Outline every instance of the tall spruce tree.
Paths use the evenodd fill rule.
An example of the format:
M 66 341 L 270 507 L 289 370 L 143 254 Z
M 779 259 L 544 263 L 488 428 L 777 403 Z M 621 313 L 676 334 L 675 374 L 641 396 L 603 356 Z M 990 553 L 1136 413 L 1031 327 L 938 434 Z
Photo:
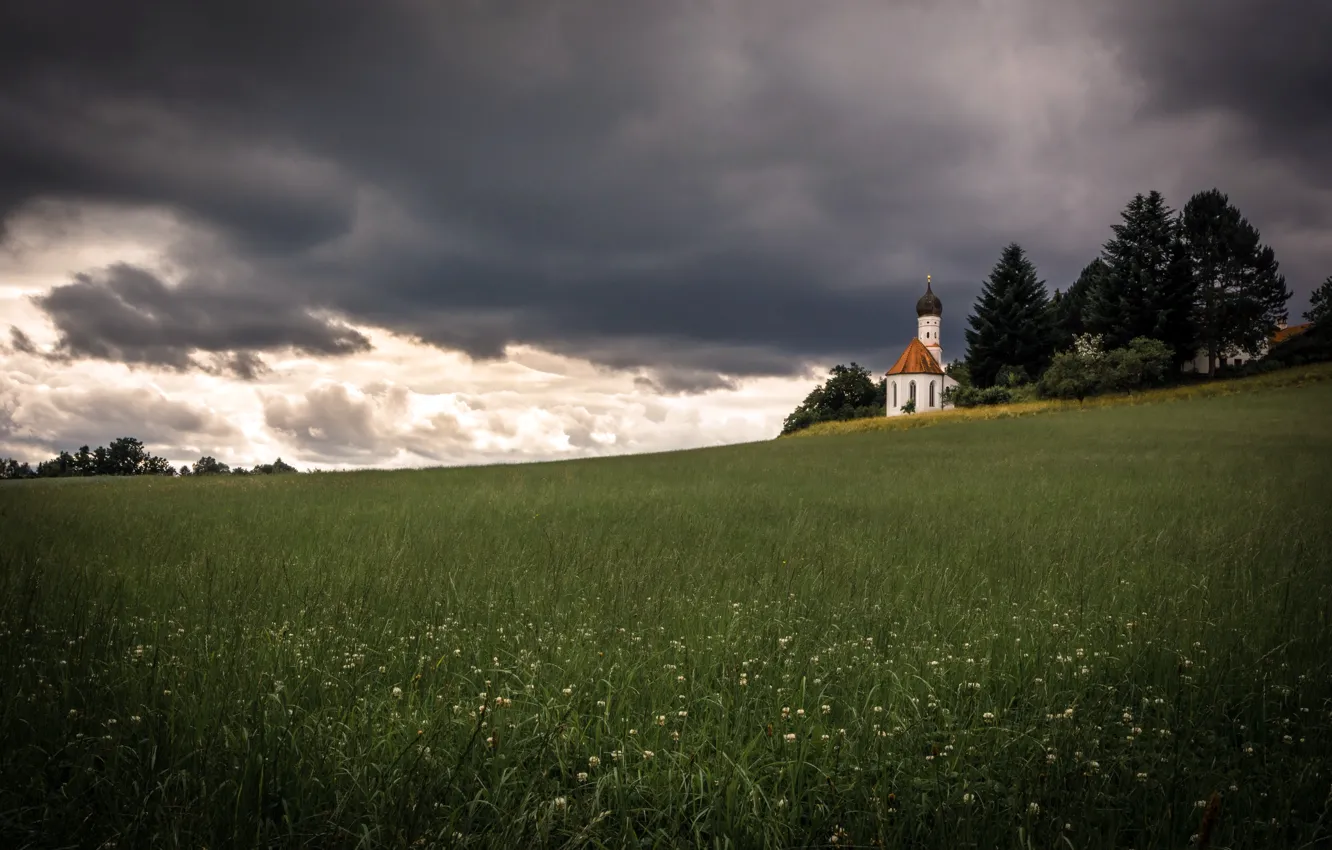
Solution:
M 1064 293 L 1056 290 L 1050 301 L 1053 331 L 1053 346 L 1055 351 L 1065 351 L 1071 348 L 1076 337 L 1087 332 L 1083 316 L 1089 294 L 1107 272 L 1105 264 L 1098 256 L 1083 269 L 1076 281 Z
M 1005 248 L 984 285 L 965 334 L 968 346 L 966 359 L 974 385 L 982 388 L 994 385 L 1002 369 L 1019 368 L 1032 378 L 1036 378 L 1049 362 L 1053 352 L 1051 316 L 1045 282 L 1038 280 L 1035 267 L 1018 244 L 1012 243 Z
M 1112 226 L 1114 237 L 1104 245 L 1102 256 L 1106 271 L 1088 295 L 1083 319 L 1087 332 L 1102 334 L 1106 349 L 1125 347 L 1133 338 L 1146 337 L 1163 342 L 1170 348 L 1178 365 L 1194 357 L 1196 338 L 1193 322 L 1193 288 L 1175 218 L 1160 192 L 1153 190 L 1147 195 L 1137 194 L 1121 214 L 1122 222 Z
M 1219 189 L 1211 189 L 1195 194 L 1187 203 L 1179 219 L 1179 231 L 1195 293 L 1193 317 L 1199 348 L 1208 354 L 1209 374 L 1214 374 L 1218 357 L 1233 349 L 1257 357 L 1279 322 L 1286 318 L 1286 303 L 1291 297 L 1271 248 L 1261 243 L 1259 233 Z

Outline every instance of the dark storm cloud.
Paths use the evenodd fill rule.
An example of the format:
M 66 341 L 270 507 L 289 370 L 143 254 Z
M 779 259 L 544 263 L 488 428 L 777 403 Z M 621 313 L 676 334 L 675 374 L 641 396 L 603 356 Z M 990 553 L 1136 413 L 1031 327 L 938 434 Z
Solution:
M 261 297 L 258 293 L 211 289 L 195 284 L 176 290 L 146 270 L 119 264 L 95 275 L 79 274 L 75 280 L 34 299 L 53 321 L 59 334 L 56 354 L 67 357 L 89 357 L 181 369 L 202 367 L 191 355 L 195 351 L 222 354 L 211 359 L 215 366 L 244 378 L 253 377 L 265 368 L 254 352 L 291 346 L 305 353 L 340 355 L 369 350 L 369 342 L 361 333 L 329 319 L 318 317 L 284 300 Z
M 1251 0 L 1174 0 L 1170 2 L 1106 3 L 1102 11 L 1123 46 L 1125 66 L 1146 83 L 1149 107 L 1161 114 L 1213 109 L 1224 110 L 1240 120 L 1253 151 L 1266 156 L 1296 156 L 1324 189 L 1332 186 L 1332 64 L 1332 4 L 1310 0 L 1258 2 Z
M 169 208 L 209 237 L 174 247 L 172 260 L 191 272 L 174 288 L 128 268 L 81 276 L 43 300 L 67 354 L 261 374 L 259 352 L 287 346 L 329 355 L 363 350 L 365 338 L 310 310 L 314 307 L 488 358 L 521 341 L 616 368 L 647 370 L 643 385 L 674 392 L 726 387 L 744 375 L 799 374 L 810 360 L 856 358 L 883 368 L 915 328 L 911 309 L 926 271 L 946 303 L 945 351 L 959 355 L 964 318 L 981 279 L 1007 241 L 1023 242 L 1054 287 L 1068 284 L 1106 236 L 1115 210 L 1156 179 L 1123 151 L 1160 146 L 1110 119 L 1118 76 L 1140 81 L 1158 122 L 1223 106 L 1263 152 L 1320 181 L 1309 141 L 1324 138 L 1328 105 L 1310 79 L 1328 70 L 1325 50 L 1310 34 L 1329 13 L 1228 0 L 1224 13 L 1211 4 L 1132 0 L 1097 18 L 1068 3 L 1032 0 L 981 11 L 974 2 L 696 2 L 353 2 L 47 3 L 0 10 L 0 218 L 36 197 L 60 197 Z M 1308 202 L 1314 218 L 1328 214 L 1325 201 L 1286 201 L 1276 186 L 1254 202 L 1265 211 Z M 1201 154 L 1223 173 L 1245 155 L 1218 148 Z M 1313 115 L 1310 133 L 1300 136 L 1291 108 Z M 1287 267 L 1314 268 L 1307 255 L 1281 255 Z

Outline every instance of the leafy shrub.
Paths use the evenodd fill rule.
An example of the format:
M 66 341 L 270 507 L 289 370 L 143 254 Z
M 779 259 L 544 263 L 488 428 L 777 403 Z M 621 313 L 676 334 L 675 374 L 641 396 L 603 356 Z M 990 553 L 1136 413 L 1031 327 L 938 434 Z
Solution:
M 944 402 L 960 408 L 1013 403 L 1016 394 L 1014 389 L 1006 386 L 997 385 L 981 389 L 973 387 L 960 386 L 947 388 L 943 394 Z
M 1104 351 L 1099 336 L 1083 335 L 1078 337 L 1072 350 L 1056 354 L 1050 366 L 1042 376 L 1037 386 L 1040 397 L 1082 400 L 1087 397 L 1107 392 L 1129 392 L 1162 385 L 1170 373 L 1171 351 L 1163 342 L 1143 337 L 1135 338 L 1126 347 Z

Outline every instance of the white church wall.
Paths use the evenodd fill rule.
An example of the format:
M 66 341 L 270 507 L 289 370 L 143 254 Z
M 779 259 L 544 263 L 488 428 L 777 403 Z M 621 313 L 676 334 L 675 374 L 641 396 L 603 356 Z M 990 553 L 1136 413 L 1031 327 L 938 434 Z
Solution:
M 907 402 L 910 397 L 910 385 L 913 380 L 916 384 L 916 413 L 920 414 L 946 409 L 942 401 L 942 392 L 947 386 L 956 386 L 956 382 L 946 376 L 923 373 L 919 374 L 904 374 L 890 377 L 887 384 L 886 415 L 891 416 L 903 415 L 901 409 Z M 934 389 L 934 405 L 930 407 L 930 388 L 932 384 Z

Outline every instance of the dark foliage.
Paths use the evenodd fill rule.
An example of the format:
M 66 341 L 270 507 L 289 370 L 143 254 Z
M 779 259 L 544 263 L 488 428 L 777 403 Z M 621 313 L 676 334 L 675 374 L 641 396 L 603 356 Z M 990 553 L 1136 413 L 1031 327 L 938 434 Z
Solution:
M 852 361 L 849 367 L 840 364 L 834 367 L 824 385 L 813 390 L 800 405 L 784 421 L 782 434 L 789 434 L 823 421 L 836 421 L 886 415 L 886 380 L 875 381 L 868 370 Z
M 1192 317 L 1199 348 L 1209 353 L 1209 374 L 1215 374 L 1217 358 L 1223 352 L 1237 349 L 1255 357 L 1286 315 L 1286 303 L 1291 296 L 1271 248 L 1261 243 L 1259 233 L 1220 190 L 1211 189 L 1192 196 L 1179 218 L 1179 235 L 1195 295 Z
M 1088 294 L 1082 318 L 1087 332 L 1102 335 L 1107 349 L 1124 348 L 1135 338 L 1144 337 L 1159 340 L 1169 347 L 1176 365 L 1192 359 L 1195 353 L 1197 336 L 1193 321 L 1194 287 L 1175 219 L 1160 193 L 1154 190 L 1147 195 L 1137 194 L 1121 214 L 1123 222 L 1113 225 L 1114 236 L 1103 248 L 1102 259 L 1106 268 Z
M 1005 248 L 984 285 L 973 314 L 968 318 L 969 328 L 965 331 L 968 347 L 966 358 L 973 384 L 981 389 L 996 384 L 1004 367 L 1016 368 L 1028 375 L 1040 374 L 1052 354 L 1052 329 L 1049 302 L 1044 282 L 1038 280 L 1035 267 L 1018 244 L 1012 243 Z

